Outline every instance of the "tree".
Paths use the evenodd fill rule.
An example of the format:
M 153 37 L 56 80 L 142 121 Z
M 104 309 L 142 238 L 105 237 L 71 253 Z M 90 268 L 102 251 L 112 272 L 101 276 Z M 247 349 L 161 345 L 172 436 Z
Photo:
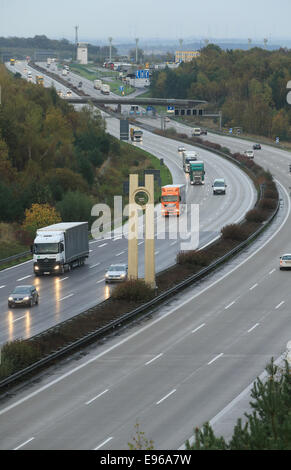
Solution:
M 291 450 L 291 378 L 290 367 L 286 360 L 282 369 L 275 365 L 273 358 L 266 368 L 267 374 L 267 378 L 264 382 L 258 377 L 251 391 L 251 400 L 250 405 L 253 411 L 251 414 L 245 413 L 246 423 L 242 425 L 242 419 L 238 420 L 231 439 L 227 444 L 222 437 L 216 437 L 209 423 L 204 424 L 202 431 L 196 428 L 195 433 L 195 442 L 191 446 L 188 440 L 185 447 L 189 450 L 204 450 L 208 449 L 225 450 Z
M 61 201 L 57 203 L 57 209 L 61 215 L 62 219 L 67 222 L 76 221 L 91 221 L 91 212 L 93 204 L 90 197 L 78 191 L 70 191 L 66 193 Z
M 61 222 L 61 218 L 60 214 L 56 210 L 56 209 L 48 204 L 33 204 L 30 209 L 25 210 L 25 219 L 23 225 L 24 230 L 33 235 L 34 235 L 37 229 L 45 226 Z

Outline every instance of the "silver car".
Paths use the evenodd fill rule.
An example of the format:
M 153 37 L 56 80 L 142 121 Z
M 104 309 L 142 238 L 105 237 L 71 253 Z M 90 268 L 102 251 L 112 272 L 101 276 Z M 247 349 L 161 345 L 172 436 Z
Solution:
M 111 282 L 122 282 L 126 280 L 127 280 L 128 270 L 128 268 L 126 264 L 114 264 L 110 266 L 105 275 L 105 281 L 106 283 Z
M 280 270 L 284 269 L 291 268 L 291 254 L 285 254 L 280 257 Z

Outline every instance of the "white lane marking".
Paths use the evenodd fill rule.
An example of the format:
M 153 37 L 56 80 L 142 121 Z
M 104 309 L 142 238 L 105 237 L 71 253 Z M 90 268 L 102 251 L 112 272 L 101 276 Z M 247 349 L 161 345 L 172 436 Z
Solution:
M 152 363 L 158 359 L 163 356 L 163 353 L 162 353 L 158 355 L 146 363 L 145 365 L 148 365 Z
M 275 308 L 276 309 L 278 309 L 286 302 L 284 301 L 280 302 Z
M 93 449 L 93 450 L 97 450 L 101 448 L 103 446 L 109 442 L 114 438 L 112 437 L 109 438 L 100 444 L 100 445 Z
M 98 266 L 102 263 L 98 262 L 100 263 L 95 264 L 91 266 L 89 266 L 89 269 L 93 269 L 93 268 Z
M 118 254 L 116 254 L 116 257 L 118 257 L 124 254 L 126 252 L 124 251 Z
M 229 308 L 235 304 L 235 301 L 232 302 L 228 305 L 225 307 L 225 310 L 229 309 Z
M 86 405 L 89 405 L 96 400 L 105 394 L 110 390 L 108 389 L 106 389 L 106 390 L 97 395 L 97 396 L 86 402 Z
M 29 275 L 22 278 L 18 279 L 17 278 L 17 282 L 19 282 L 27 279 L 33 276 L 31 275 Z
M 179 242 L 177 241 L 175 241 L 171 243 L 170 246 L 173 246 Z
M 17 450 L 23 447 L 27 444 L 33 440 L 34 440 L 34 437 L 33 437 L 29 439 L 20 445 L 13 449 L 13 450 Z
M 23 316 L 18 318 L 12 321 L 14 322 L 11 323 L 14 323 L 22 319 L 26 318 L 26 315 Z
M 205 323 L 201 325 L 191 332 L 194 333 L 196 332 L 205 326 L 206 324 Z
M 270 275 L 276 271 L 276 269 L 274 269 L 270 271 L 269 274 Z
M 102 279 L 96 282 L 96 284 L 98 284 L 105 281 L 103 280 L 105 279 Z
M 59 302 L 67 299 L 75 295 L 72 293 L 68 295 L 60 299 L 59 298 Z
M 58 280 L 60 281 L 58 282 L 62 282 L 68 279 L 70 277 L 66 277 Z
M 224 355 L 224 353 L 222 353 L 218 355 L 207 364 L 210 365 Z
M 0 285 L 0 289 L 2 289 L 6 287 L 5 285 L 1 286 Z
M 101 245 L 97 248 L 101 248 L 107 246 L 108 243 L 105 243 Z
M 160 252 L 161 251 L 156 251 L 155 253 L 156 257 Z
M 114 238 L 113 241 L 123 240 L 122 239 L 122 237 L 116 237 L 118 238 Z
M 140 242 L 139 244 L 138 242 L 138 246 L 139 246 L 143 244 L 144 244 L 144 242 Z
M 8 406 L 0 411 L 0 416 L 4 414 L 46 390 L 82 369 L 86 367 L 107 354 L 121 346 L 161 321 L 166 319 L 176 311 L 193 301 L 197 297 L 202 295 L 210 289 L 218 284 L 255 256 L 259 252 L 277 235 L 284 226 L 289 218 L 291 205 L 290 204 L 289 195 L 284 187 L 280 182 L 276 180 L 286 194 L 288 205 L 288 210 L 283 222 L 268 240 L 267 240 L 256 250 L 243 261 L 235 266 L 235 267 L 226 273 L 221 277 L 197 293 L 194 294 L 189 298 L 160 317 L 156 319 L 120 341 L 82 364 L 77 366 L 69 371 L 31 393 Z
M 253 285 L 249 290 L 251 291 L 257 287 L 259 285 L 257 283 Z
M 176 392 L 176 389 L 173 390 L 168 394 L 156 403 L 156 405 L 159 405 L 160 404 Z
M 259 323 L 256 324 L 251 328 L 248 330 L 248 334 L 249 333 L 255 329 L 255 328 L 259 326 Z

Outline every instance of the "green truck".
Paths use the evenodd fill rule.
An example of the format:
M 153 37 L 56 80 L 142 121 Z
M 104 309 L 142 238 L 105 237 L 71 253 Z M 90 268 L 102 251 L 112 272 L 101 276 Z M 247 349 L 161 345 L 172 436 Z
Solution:
M 205 176 L 204 162 L 202 161 L 191 161 L 190 164 L 189 172 L 190 176 L 190 181 L 191 185 L 197 184 L 202 185 L 204 184 Z

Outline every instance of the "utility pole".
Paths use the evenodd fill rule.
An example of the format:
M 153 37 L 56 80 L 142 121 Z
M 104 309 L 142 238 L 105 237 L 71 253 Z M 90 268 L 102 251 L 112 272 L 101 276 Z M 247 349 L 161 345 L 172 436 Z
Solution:
M 113 38 L 111 37 L 108 38 L 109 42 L 109 61 L 111 64 L 112 60 L 112 42 Z
M 138 46 L 139 38 L 137 38 L 135 39 L 136 45 L 136 65 L 138 62 Z
M 264 46 L 266 50 L 267 48 L 268 39 L 266 38 L 264 38 Z
M 79 42 L 78 37 L 78 31 L 79 27 L 77 24 L 75 27 L 75 45 L 76 61 L 78 57 L 77 58 L 77 54 L 78 42 Z
M 248 38 L 248 42 L 249 50 L 251 48 L 252 40 L 251 38 Z

